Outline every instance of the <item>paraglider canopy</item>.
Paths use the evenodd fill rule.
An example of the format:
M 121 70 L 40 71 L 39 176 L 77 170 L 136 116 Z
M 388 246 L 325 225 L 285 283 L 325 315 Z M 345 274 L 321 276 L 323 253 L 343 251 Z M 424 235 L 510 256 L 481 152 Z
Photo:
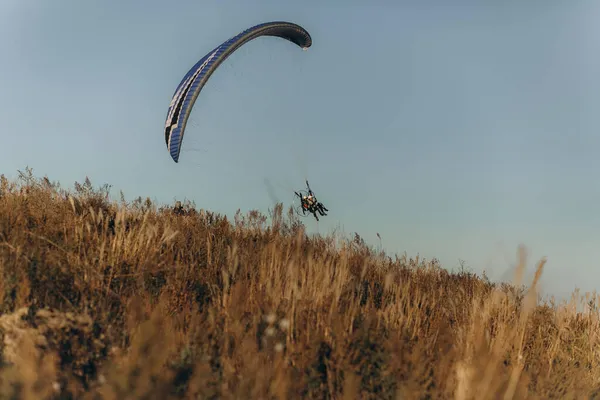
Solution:
M 196 63 L 183 78 L 175 91 L 168 109 L 164 133 L 167 147 L 173 160 L 178 163 L 185 128 L 192 109 L 199 94 L 209 78 L 219 65 L 244 44 L 256 38 L 263 36 L 273 36 L 287 40 L 306 50 L 312 45 L 312 39 L 309 33 L 302 27 L 293 23 L 282 21 L 275 21 L 260 24 L 250 28 L 229 39 L 211 51 Z

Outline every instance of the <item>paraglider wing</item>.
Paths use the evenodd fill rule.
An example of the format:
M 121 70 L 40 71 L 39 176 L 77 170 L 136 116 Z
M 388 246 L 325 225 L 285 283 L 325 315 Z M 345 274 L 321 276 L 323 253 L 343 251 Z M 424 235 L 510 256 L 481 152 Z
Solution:
M 184 77 L 178 86 L 173 96 L 168 110 L 165 127 L 165 139 L 167 147 L 174 161 L 178 162 L 184 131 L 192 108 L 201 90 L 211 75 L 222 62 L 241 46 L 250 41 L 261 36 L 273 36 L 288 40 L 302 48 L 306 49 L 312 45 L 311 35 L 303 27 L 289 22 L 277 21 L 260 24 L 250 28 L 229 39 L 211 51 L 195 64 Z

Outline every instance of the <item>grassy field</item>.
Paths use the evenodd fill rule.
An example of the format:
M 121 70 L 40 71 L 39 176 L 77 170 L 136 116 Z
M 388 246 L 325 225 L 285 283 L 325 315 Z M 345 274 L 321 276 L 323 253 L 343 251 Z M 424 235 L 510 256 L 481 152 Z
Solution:
M 543 260 L 536 265 L 535 281 L 522 286 L 497 285 L 468 272 L 449 273 L 433 261 L 385 256 L 366 245 L 358 235 L 343 242 L 333 237 L 307 237 L 301 223 L 279 205 L 266 217 L 255 211 L 232 219 L 186 206 L 182 209 L 158 208 L 149 201 L 107 202 L 106 188 L 94 189 L 88 181 L 69 192 L 26 171 L 14 183 L 2 177 L 0 188 L 1 351 L 0 388 L 2 399 L 78 398 L 83 399 L 283 399 L 290 398 L 339 399 L 552 399 L 600 397 L 599 321 L 592 297 L 584 313 L 576 313 L 575 300 L 569 304 L 540 303 L 535 285 L 543 271 Z M 528 262 L 524 249 L 519 249 L 517 272 L 522 274 Z

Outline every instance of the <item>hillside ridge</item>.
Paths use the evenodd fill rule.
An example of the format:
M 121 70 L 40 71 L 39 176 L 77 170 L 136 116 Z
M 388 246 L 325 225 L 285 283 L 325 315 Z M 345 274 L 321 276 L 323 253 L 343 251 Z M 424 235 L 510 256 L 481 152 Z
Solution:
M 68 191 L 27 169 L 15 181 L 0 176 L 0 333 L 2 397 L 32 399 L 57 398 L 162 398 L 274 398 L 357 399 L 435 398 L 454 399 L 525 398 L 544 399 L 594 397 L 600 393 L 599 322 L 595 298 L 589 298 L 586 312 L 575 312 L 576 304 L 540 303 L 537 288 L 545 260 L 536 264 L 535 279 L 525 287 L 495 283 L 468 271 L 446 271 L 437 261 L 387 255 L 367 245 L 358 234 L 342 240 L 335 236 L 308 236 L 299 218 L 279 204 L 266 215 L 254 211 L 229 217 L 198 209 L 190 203 L 159 207 L 147 199 L 109 201 L 109 186 L 94 188 L 89 179 Z M 520 247 L 517 271 L 522 274 L 528 263 L 525 248 Z

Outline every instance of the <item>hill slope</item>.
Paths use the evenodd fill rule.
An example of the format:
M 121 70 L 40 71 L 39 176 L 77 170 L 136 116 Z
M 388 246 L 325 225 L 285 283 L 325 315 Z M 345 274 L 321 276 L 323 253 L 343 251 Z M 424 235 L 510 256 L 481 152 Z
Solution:
M 450 273 L 431 261 L 387 257 L 366 246 L 358 236 L 341 244 L 332 237 L 307 237 L 300 222 L 277 206 L 270 220 L 256 212 L 230 220 L 222 216 L 186 207 L 179 209 L 158 209 L 148 201 L 118 204 L 107 202 L 104 190 L 94 190 L 88 181 L 69 194 L 46 179 L 35 179 L 29 171 L 16 182 L 0 179 L 0 276 L 2 352 L 4 362 L 0 371 L 2 398 L 18 392 L 17 398 L 40 399 L 61 395 L 65 398 L 277 398 L 439 398 L 450 399 L 523 398 L 576 398 L 597 394 L 599 386 L 598 313 L 577 314 L 570 306 L 538 304 L 534 281 L 529 291 L 492 283 L 466 272 Z M 543 262 L 539 263 L 536 278 L 542 273 Z

